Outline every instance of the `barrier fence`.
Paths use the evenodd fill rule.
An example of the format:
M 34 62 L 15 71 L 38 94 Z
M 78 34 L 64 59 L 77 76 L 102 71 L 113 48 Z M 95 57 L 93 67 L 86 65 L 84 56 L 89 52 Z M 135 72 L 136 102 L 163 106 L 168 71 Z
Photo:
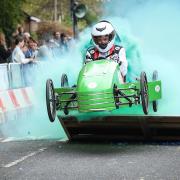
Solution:
M 32 63 L 28 64 L 12 63 L 8 63 L 10 64 L 0 64 L 0 91 L 10 89 L 22 88 L 24 87 L 31 86 L 32 84 L 33 77 L 32 77 L 34 74 L 34 67 L 37 65 Z
M 0 64 L 0 90 L 4 90 L 9 89 L 10 85 L 9 84 L 9 75 L 8 64 Z
M 11 118 L 12 119 L 14 115 L 18 117 L 22 109 L 27 109 L 32 107 L 34 102 L 34 96 L 33 89 L 31 86 L 33 82 L 34 78 L 33 76 L 35 75 L 34 70 L 37 65 L 37 64 L 32 63 L 32 64 L 8 63 L 10 64 L 0 64 L 0 124 L 6 121 L 7 121 L 9 114 Z

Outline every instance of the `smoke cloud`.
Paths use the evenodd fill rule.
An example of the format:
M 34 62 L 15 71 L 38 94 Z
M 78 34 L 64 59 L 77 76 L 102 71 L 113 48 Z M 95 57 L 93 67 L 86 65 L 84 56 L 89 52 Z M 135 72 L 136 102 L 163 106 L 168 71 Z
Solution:
M 134 61 L 132 56 L 128 59 L 130 66 L 132 61 L 134 62 L 133 66 L 136 68 L 140 62 L 141 66 L 140 69 L 146 72 L 150 81 L 153 70 L 158 70 L 159 78 L 162 82 L 162 88 L 163 98 L 159 102 L 159 107 L 158 114 L 163 115 L 179 115 L 180 113 L 179 107 L 180 91 L 180 86 L 178 78 L 180 75 L 179 66 L 180 68 L 179 51 L 179 46 L 180 38 L 179 34 L 180 30 L 180 23 L 179 19 L 180 13 L 180 2 L 177 0 L 170 1 L 166 0 L 162 1 L 146 0 L 148 1 L 140 0 L 131 0 L 121 1 L 111 0 L 108 5 L 105 5 L 105 15 L 115 26 L 120 34 L 125 34 L 129 38 L 130 36 L 136 39 L 135 46 L 139 48 L 141 58 L 137 59 L 140 61 Z M 125 48 L 129 48 L 125 42 Z

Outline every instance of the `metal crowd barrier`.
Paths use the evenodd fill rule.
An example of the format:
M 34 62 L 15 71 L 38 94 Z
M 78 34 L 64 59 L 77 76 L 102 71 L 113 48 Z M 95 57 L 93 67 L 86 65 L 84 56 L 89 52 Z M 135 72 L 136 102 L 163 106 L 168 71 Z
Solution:
M 32 86 L 34 83 L 35 82 L 37 73 L 36 72 L 37 63 L 30 63 L 26 64 L 22 64 L 21 66 L 21 70 L 23 79 L 23 83 L 25 87 L 30 86 Z
M 35 80 L 36 73 L 35 72 L 37 64 L 31 63 L 27 64 L 13 63 L 8 63 L 10 64 L 4 63 L 6 64 L 0 64 L 0 90 L 14 89 L 19 88 L 30 86 L 32 85 L 34 80 Z
M 9 89 L 9 83 L 8 68 L 8 64 L 4 63 L 6 64 L 0 64 L 0 90 L 4 90 Z
M 18 63 L 9 63 L 8 67 L 9 71 L 9 85 L 10 85 L 9 87 L 10 89 L 15 88 L 20 88 L 24 86 L 24 81 L 22 69 L 22 64 Z

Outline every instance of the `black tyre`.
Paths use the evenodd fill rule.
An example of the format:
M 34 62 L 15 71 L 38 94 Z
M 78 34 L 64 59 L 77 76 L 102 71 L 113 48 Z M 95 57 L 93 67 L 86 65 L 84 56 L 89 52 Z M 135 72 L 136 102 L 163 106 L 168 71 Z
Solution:
M 61 87 L 69 87 L 68 78 L 66 74 L 62 74 L 61 79 Z
M 56 98 L 54 88 L 53 81 L 50 79 L 49 78 L 46 82 L 46 100 L 47 110 L 49 118 L 50 121 L 53 122 L 54 122 L 56 115 Z
M 153 111 L 156 112 L 157 112 L 158 106 L 158 101 L 156 100 L 155 99 L 152 103 L 153 107 Z M 155 70 L 153 73 L 152 80 L 155 81 L 158 79 L 158 72 Z
M 148 107 L 149 101 L 148 92 L 148 88 L 147 77 L 145 72 L 141 72 L 140 79 L 140 90 L 141 98 L 142 106 L 144 114 L 146 114 L 147 116 L 148 112 Z

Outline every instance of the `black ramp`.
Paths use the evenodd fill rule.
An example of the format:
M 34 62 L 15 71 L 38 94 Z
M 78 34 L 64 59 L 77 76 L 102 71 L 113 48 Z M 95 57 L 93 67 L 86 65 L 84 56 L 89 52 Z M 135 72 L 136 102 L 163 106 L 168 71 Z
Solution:
M 83 136 L 99 136 L 107 138 L 108 137 L 112 137 L 120 139 L 132 139 L 139 140 L 144 139 L 149 140 L 147 139 L 158 140 L 180 140 L 180 116 L 114 116 L 96 117 L 89 120 L 83 121 L 79 121 L 76 117 L 72 116 L 68 116 L 61 118 L 60 123 L 63 123 L 63 127 L 68 134 L 68 137 Z

